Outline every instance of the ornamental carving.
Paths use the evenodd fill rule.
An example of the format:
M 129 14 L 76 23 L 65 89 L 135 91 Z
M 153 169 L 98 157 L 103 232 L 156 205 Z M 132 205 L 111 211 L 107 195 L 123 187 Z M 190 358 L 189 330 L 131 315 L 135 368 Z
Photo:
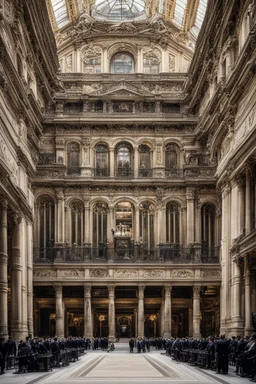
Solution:
M 114 276 L 118 278 L 137 278 L 138 276 L 138 271 L 134 270 L 124 269 L 120 270 L 118 270 L 114 271 Z
M 99 278 L 103 278 L 108 276 L 108 270 L 106 269 L 96 268 L 98 269 L 92 269 L 90 272 L 90 276 L 93 277 Z
M 201 270 L 200 274 L 201 278 L 220 278 L 221 276 L 221 271 L 219 270 Z
M 60 270 L 59 273 L 59 277 L 73 278 L 77 278 L 84 277 L 84 270 L 74 269 L 70 269 L 72 270 Z
M 155 269 L 157 270 L 144 270 L 142 274 L 143 277 L 146 278 L 150 277 L 159 278 L 165 277 L 165 271 L 163 270 L 159 270 Z
M 34 270 L 33 273 L 34 278 L 48 278 L 50 277 L 55 278 L 56 276 L 56 271 L 51 269 L 45 269 L 41 270 Z
M 173 270 L 171 273 L 171 277 L 176 278 L 194 278 L 194 271 L 190 270 Z

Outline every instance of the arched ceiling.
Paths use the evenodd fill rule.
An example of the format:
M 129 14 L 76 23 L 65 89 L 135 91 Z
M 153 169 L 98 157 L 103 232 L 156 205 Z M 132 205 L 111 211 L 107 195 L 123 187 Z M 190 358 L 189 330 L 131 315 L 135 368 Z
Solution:
M 86 13 L 96 19 L 117 23 L 123 21 L 129 21 L 140 20 L 147 17 L 152 17 L 155 13 L 159 13 L 163 15 L 166 21 L 170 21 L 183 32 L 190 32 L 196 38 L 199 32 L 203 22 L 206 10 L 208 0 L 46 0 L 53 31 L 57 32 L 69 24 L 74 23 L 82 13 Z

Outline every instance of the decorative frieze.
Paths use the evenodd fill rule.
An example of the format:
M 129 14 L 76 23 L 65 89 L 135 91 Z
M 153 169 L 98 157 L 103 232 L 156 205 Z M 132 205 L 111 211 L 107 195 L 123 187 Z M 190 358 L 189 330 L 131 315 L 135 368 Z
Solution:
M 194 271 L 192 270 L 186 270 L 183 269 L 179 270 L 175 270 L 171 271 L 171 277 L 174 278 L 182 278 L 186 279 L 187 278 L 194 278 Z
M 114 272 L 114 276 L 117 278 L 138 278 L 138 271 L 136 270 L 124 269 L 120 269 L 122 270 L 115 270 Z
M 104 278 L 108 276 L 108 271 L 107 269 L 99 268 L 95 268 L 97 269 L 92 269 L 90 272 L 90 276 L 93 277 L 100 278 Z
M 214 269 L 216 270 L 210 269 L 202 269 L 200 273 L 200 277 L 203 278 L 221 278 L 221 270 L 219 269 Z

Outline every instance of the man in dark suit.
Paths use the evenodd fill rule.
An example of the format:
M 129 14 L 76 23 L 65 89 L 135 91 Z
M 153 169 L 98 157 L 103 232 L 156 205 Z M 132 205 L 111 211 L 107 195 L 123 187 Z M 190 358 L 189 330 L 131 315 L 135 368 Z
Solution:
M 226 335 L 221 335 L 220 338 L 221 339 L 217 341 L 216 346 L 216 373 L 219 373 L 228 374 L 228 362 L 229 348 L 230 340 L 226 339 L 225 336 Z
M 132 339 L 129 341 L 130 353 L 133 353 L 134 345 L 134 340 Z
M 1 369 L 0 374 L 4 374 L 5 372 L 5 360 L 7 353 L 6 343 L 4 342 L 4 338 L 2 337 L 0 337 L 0 371 Z

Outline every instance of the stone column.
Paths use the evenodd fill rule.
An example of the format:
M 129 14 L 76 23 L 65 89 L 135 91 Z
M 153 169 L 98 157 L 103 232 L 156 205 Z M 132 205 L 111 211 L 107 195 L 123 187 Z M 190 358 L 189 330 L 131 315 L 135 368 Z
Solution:
M 57 285 L 53 288 L 55 288 L 56 298 L 56 335 L 59 339 L 60 338 L 64 337 L 64 320 L 63 301 L 63 288 L 61 285 Z
M 115 323 L 115 287 L 114 285 L 110 285 L 108 286 L 109 300 L 108 321 L 109 325 L 109 341 L 114 341 L 116 336 Z
M 13 215 L 14 227 L 12 239 L 12 258 L 11 281 L 11 332 L 13 337 L 16 343 L 21 339 L 23 340 L 26 335 L 22 332 L 22 274 L 21 251 L 21 244 L 22 222 L 22 217 L 18 215 Z
M 112 148 L 109 149 L 110 159 L 109 165 L 110 171 L 110 177 L 112 177 L 112 179 L 115 175 L 115 162 L 114 149 Z
M 86 198 L 84 198 L 84 218 L 85 216 L 84 225 L 84 243 L 86 244 L 90 243 L 90 209 L 89 200 Z
M 27 316 L 28 334 L 33 336 L 34 332 L 33 323 L 33 237 L 32 232 L 33 234 L 32 224 L 28 222 L 27 227 L 27 280 Z
M 197 285 L 194 285 L 193 288 L 193 336 L 194 338 L 198 338 L 201 337 L 200 330 L 200 292 L 201 286 Z
M 89 338 L 89 339 L 93 337 L 92 321 L 92 317 L 91 298 L 91 286 L 89 285 L 85 285 L 84 288 L 84 338 Z
M 195 195 L 195 188 L 192 188 L 190 187 L 186 189 L 187 211 L 187 245 L 194 243 L 195 237 L 194 228 L 195 230 L 195 209 L 194 205 Z
M 139 174 L 138 170 L 139 166 L 139 156 L 138 147 L 134 147 L 134 178 L 138 178 L 138 174 Z
M 138 336 L 138 313 L 137 309 L 134 309 L 134 317 L 135 331 L 135 335 L 134 335 L 136 339 Z
M 246 234 L 248 234 L 251 232 L 252 228 L 252 212 L 251 195 L 252 191 L 251 174 L 251 168 L 249 163 L 247 166 L 246 164 L 246 186 L 245 195 L 246 193 L 245 200 L 245 224 Z
M 137 205 L 135 208 L 135 228 L 134 237 L 135 241 L 139 241 L 140 236 L 139 223 L 140 222 L 139 217 L 140 213 L 139 208 Z
M 244 256 L 244 277 L 245 297 L 245 335 L 248 336 L 253 332 L 252 321 L 252 317 L 251 296 L 251 281 L 250 266 L 250 262 L 249 255 Z
M 139 285 L 138 288 L 138 337 L 144 338 L 144 293 L 145 285 Z
M 0 195 L 0 333 L 2 337 L 6 338 L 8 334 L 8 279 L 7 281 L 8 274 L 7 267 L 8 263 L 7 244 L 7 201 Z
M 56 232 L 56 243 L 61 244 L 65 243 L 64 242 L 65 224 L 65 213 L 64 196 L 63 189 L 61 188 L 56 188 L 57 208 L 57 222 L 56 220 L 57 225 Z
M 172 285 L 165 285 L 165 292 L 164 311 L 164 328 L 163 337 L 166 338 L 170 338 L 172 335 L 172 321 L 171 323 L 172 318 L 171 301 L 171 297 Z
M 233 280 L 233 292 L 232 309 L 233 307 L 232 331 L 234 334 L 239 335 L 243 333 L 242 325 L 241 306 L 241 263 L 239 258 L 238 256 L 233 258 L 233 273 L 234 271 Z
M 192 337 L 193 335 L 193 309 L 191 303 L 188 308 L 188 320 L 189 322 L 188 327 L 189 337 Z

